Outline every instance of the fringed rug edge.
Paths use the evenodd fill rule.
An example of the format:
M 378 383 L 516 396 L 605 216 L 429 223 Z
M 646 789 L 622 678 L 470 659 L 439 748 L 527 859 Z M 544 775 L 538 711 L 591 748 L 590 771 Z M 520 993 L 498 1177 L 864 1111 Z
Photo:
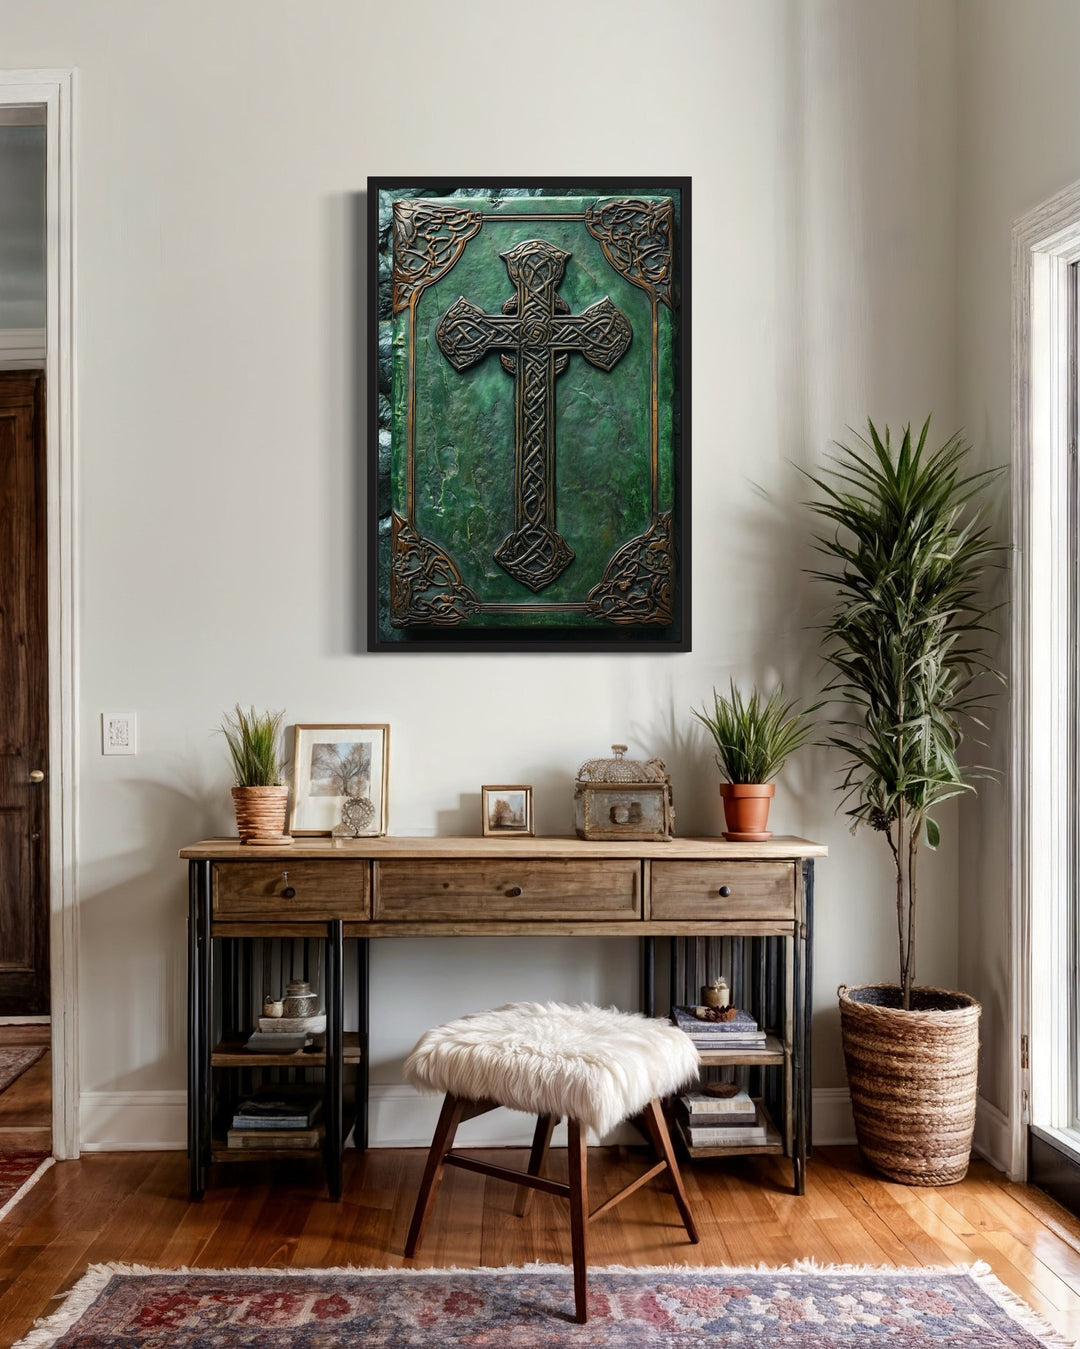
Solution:
M 68 1291 L 60 1308 L 38 1322 L 12 1349 L 50 1349 L 92 1305 L 113 1276 L 144 1277 L 175 1274 L 240 1277 L 271 1274 L 283 1277 L 342 1275 L 367 1278 L 392 1274 L 421 1278 L 452 1273 L 510 1276 L 525 1273 L 571 1273 L 568 1265 L 534 1262 L 496 1267 L 446 1266 L 417 1268 L 406 1266 L 355 1267 L 351 1266 L 290 1268 L 244 1267 L 221 1268 L 163 1267 L 117 1263 L 94 1264 Z M 985 1260 L 967 1264 L 928 1266 L 858 1265 L 832 1264 L 806 1259 L 783 1265 L 703 1266 L 682 1263 L 654 1266 L 594 1265 L 595 1272 L 646 1274 L 685 1274 L 730 1276 L 744 1274 L 814 1274 L 835 1277 L 968 1275 L 1018 1326 L 1041 1340 L 1051 1349 L 1077 1349 L 1076 1343 L 1056 1331 L 1050 1323 L 996 1277 Z

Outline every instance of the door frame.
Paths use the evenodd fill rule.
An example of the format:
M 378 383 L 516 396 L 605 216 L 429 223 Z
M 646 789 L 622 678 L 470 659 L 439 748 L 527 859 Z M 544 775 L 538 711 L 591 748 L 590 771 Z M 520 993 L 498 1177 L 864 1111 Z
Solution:
M 1068 1110 L 1069 1075 L 1058 1070 L 1068 1046 L 1070 1005 L 1058 992 L 1072 981 L 1069 929 L 1077 845 L 1074 811 L 1079 791 L 1071 754 L 1059 751 L 1072 743 L 1072 706 L 1078 681 L 1069 611 L 1074 604 L 1075 534 L 1071 520 L 1071 404 L 1075 398 L 1069 268 L 1080 260 L 1080 184 L 1076 182 L 1023 216 L 1013 227 L 1013 500 L 1011 849 L 1013 861 L 1010 912 L 1011 1038 L 1010 1178 L 1027 1179 L 1029 1121 L 1064 1120 Z M 1075 1155 L 1076 1140 L 1039 1124 L 1035 1129 Z
M 70 69 L 0 70 L 0 105 L 43 104 L 46 110 L 46 439 L 48 550 L 49 786 L 50 986 L 53 1153 L 60 1160 L 79 1157 L 78 892 L 77 850 L 78 640 L 77 626 L 78 564 L 76 497 L 76 355 L 74 71 Z

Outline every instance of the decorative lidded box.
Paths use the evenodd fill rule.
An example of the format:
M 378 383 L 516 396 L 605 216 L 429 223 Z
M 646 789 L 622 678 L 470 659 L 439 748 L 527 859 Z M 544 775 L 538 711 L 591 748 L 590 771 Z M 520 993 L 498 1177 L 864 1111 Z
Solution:
M 671 780 L 662 761 L 654 758 L 644 763 L 625 759 L 626 745 L 612 745 L 613 758 L 590 759 L 578 769 L 574 802 L 575 828 L 578 836 L 586 839 L 608 841 L 620 839 L 665 841 L 673 837 L 674 819 Z

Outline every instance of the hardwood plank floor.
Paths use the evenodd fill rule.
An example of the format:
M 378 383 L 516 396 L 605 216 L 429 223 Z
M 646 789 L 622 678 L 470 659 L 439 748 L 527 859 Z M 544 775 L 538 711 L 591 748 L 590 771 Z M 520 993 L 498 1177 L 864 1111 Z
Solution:
M 0 1093 L 0 1152 L 25 1151 L 50 1151 L 52 1146 L 51 1123 L 51 1052 L 46 1052 L 42 1058 L 23 1073 L 5 1090 Z
M 188 1203 L 186 1159 L 179 1153 L 110 1153 L 56 1164 L 0 1226 L 0 1346 L 11 1346 L 93 1262 L 116 1261 L 172 1267 L 402 1265 L 404 1240 L 425 1157 L 423 1150 L 378 1150 L 346 1157 L 344 1199 L 330 1204 L 317 1165 L 304 1162 L 218 1166 L 203 1203 Z M 782 1158 L 756 1157 L 686 1166 L 683 1177 L 703 1237 L 699 1246 L 688 1245 L 673 1200 L 660 1184 L 648 1185 L 590 1228 L 591 1264 L 785 1264 L 804 1257 L 824 1262 L 907 1265 L 988 1262 L 998 1276 L 1069 1339 L 1080 1339 L 1080 1224 L 1036 1191 L 1009 1182 L 985 1163 L 975 1162 L 965 1182 L 942 1189 L 913 1189 L 878 1179 L 864 1167 L 855 1148 L 821 1147 L 809 1163 L 805 1196 L 790 1194 L 790 1167 Z M 569 1227 L 564 1203 L 537 1192 L 525 1219 L 513 1216 L 514 1190 L 504 1183 L 450 1168 L 414 1264 L 470 1266 L 569 1261 Z M 592 1206 L 632 1179 L 647 1157 L 644 1149 L 591 1149 L 589 1157 Z M 551 1155 L 550 1174 L 565 1180 L 566 1150 Z M 525 1165 L 525 1150 L 508 1150 L 496 1156 L 507 1165 Z

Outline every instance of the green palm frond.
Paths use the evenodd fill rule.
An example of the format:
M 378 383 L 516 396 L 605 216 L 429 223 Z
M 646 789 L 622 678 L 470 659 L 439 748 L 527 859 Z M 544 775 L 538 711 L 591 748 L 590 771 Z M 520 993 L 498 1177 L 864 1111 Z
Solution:
M 785 700 L 782 685 L 778 685 L 765 699 L 755 687 L 746 699 L 732 680 L 728 697 L 713 689 L 713 709 L 694 710 L 694 714 L 711 732 L 717 747 L 716 762 L 726 781 L 743 784 L 763 784 L 771 782 L 780 771 L 789 755 L 806 743 L 813 729 L 809 716 L 816 708 L 797 710 L 796 700 Z

